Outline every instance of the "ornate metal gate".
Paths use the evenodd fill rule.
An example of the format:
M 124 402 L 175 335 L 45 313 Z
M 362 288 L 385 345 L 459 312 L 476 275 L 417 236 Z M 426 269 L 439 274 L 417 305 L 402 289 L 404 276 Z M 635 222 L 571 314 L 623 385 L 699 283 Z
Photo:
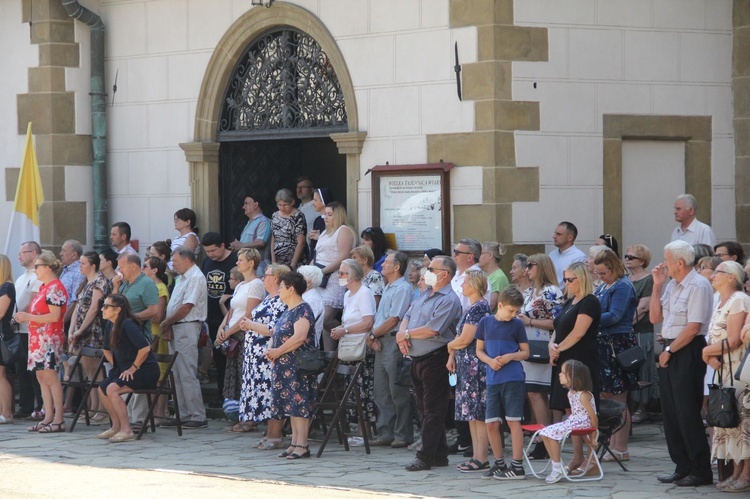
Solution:
M 255 192 L 267 215 L 275 209 L 274 196 L 277 189 L 284 187 L 294 187 L 295 180 L 309 160 L 303 154 L 299 139 L 327 137 L 332 133 L 347 131 L 347 117 L 343 95 L 336 74 L 327 56 L 318 43 L 308 35 L 291 27 L 284 27 L 265 34 L 251 43 L 245 54 L 238 62 L 228 83 L 217 131 L 217 139 L 220 143 L 220 184 L 223 234 L 228 241 L 237 236 L 247 220 L 241 212 L 242 200 L 247 191 Z

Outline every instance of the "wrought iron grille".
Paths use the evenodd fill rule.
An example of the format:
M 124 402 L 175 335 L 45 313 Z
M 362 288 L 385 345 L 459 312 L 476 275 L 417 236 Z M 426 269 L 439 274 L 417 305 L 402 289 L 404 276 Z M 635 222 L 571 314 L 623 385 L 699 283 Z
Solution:
M 239 133 L 243 135 L 260 133 L 324 129 L 329 133 L 335 129 L 346 130 L 347 118 L 344 99 L 337 76 L 327 56 L 318 43 L 308 35 L 292 28 L 287 28 L 269 33 L 252 43 L 236 67 L 228 85 L 218 129 L 219 135 L 230 136 Z

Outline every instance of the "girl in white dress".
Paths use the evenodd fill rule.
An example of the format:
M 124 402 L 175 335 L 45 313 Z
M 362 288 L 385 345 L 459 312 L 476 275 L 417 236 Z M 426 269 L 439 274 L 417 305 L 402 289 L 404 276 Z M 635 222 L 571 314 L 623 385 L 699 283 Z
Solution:
M 562 478 L 561 451 L 560 443 L 566 433 L 574 429 L 595 428 L 599 425 L 592 390 L 593 385 L 590 372 L 587 366 L 576 360 L 568 360 L 563 365 L 559 374 L 559 380 L 561 384 L 569 389 L 568 396 L 571 408 L 571 414 L 565 421 L 545 427 L 540 431 L 540 435 L 549 454 L 553 465 L 552 471 L 546 479 L 546 483 L 556 483 Z

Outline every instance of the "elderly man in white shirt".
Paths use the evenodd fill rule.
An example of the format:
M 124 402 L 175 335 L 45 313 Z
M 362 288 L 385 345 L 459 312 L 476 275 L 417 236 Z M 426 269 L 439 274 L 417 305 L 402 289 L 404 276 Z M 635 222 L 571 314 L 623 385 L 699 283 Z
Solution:
M 698 204 L 696 198 L 690 194 L 682 194 L 676 198 L 674 206 L 674 215 L 675 219 L 680 225 L 675 228 L 672 234 L 671 241 L 681 240 L 687 242 L 692 245 L 699 244 L 705 244 L 713 248 L 716 244 L 716 237 L 711 227 L 697 219 Z
M 167 307 L 166 318 L 160 325 L 163 337 L 169 342 L 170 353 L 178 352 L 174 367 L 177 397 L 181 413 L 181 419 L 185 421 L 183 429 L 207 428 L 206 414 L 199 382 L 197 377 L 198 343 L 202 325 L 207 315 L 207 288 L 204 275 L 195 263 L 195 256 L 192 249 L 181 247 L 171 256 L 175 271 L 180 275 Z M 175 421 L 166 421 L 161 426 L 177 426 Z

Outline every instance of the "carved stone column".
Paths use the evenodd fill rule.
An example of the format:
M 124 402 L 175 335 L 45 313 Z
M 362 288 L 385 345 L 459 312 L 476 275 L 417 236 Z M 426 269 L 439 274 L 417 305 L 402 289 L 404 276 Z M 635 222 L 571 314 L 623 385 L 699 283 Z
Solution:
M 204 233 L 210 231 L 220 232 L 219 174 L 219 150 L 220 144 L 215 142 L 194 142 L 178 144 L 185 153 L 186 161 L 190 164 L 189 173 L 192 209 L 196 212 L 198 225 Z
M 347 185 L 347 212 L 350 225 L 356 228 L 356 222 L 358 218 L 358 180 L 360 176 L 360 156 L 367 133 L 353 131 L 351 132 L 339 133 L 331 134 L 330 137 L 337 145 L 339 153 L 346 155 Z

